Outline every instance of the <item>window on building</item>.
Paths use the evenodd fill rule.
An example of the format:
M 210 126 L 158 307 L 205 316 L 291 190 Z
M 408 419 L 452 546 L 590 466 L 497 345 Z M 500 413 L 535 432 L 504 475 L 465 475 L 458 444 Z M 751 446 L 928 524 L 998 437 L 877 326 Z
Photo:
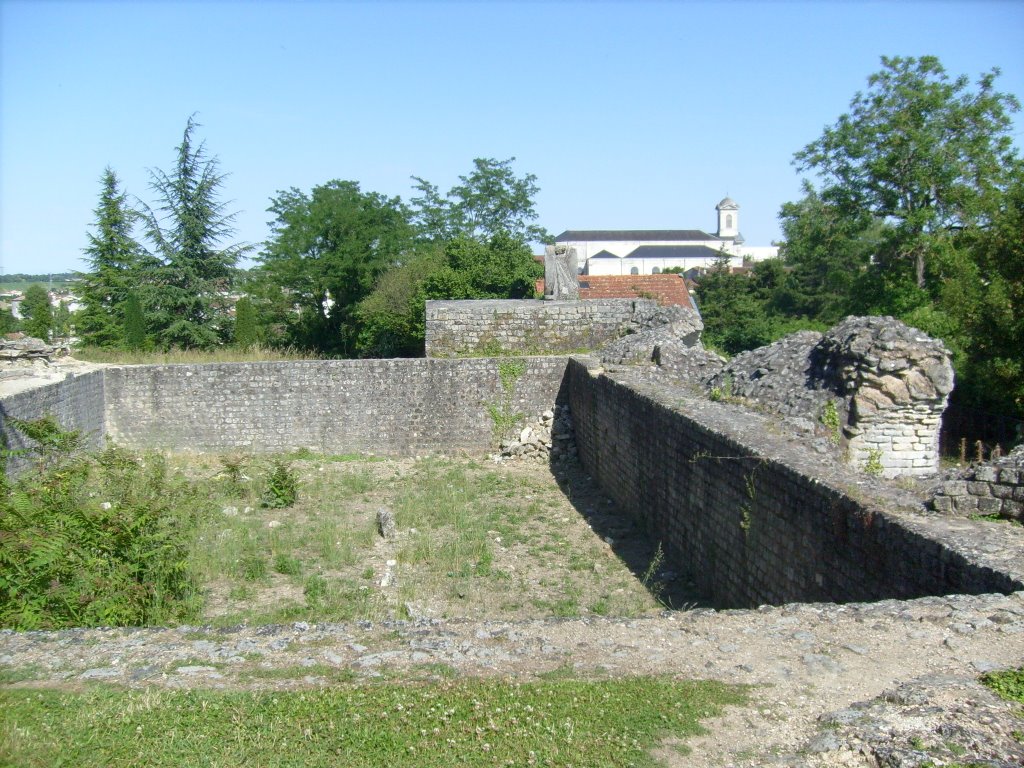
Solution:
M 733 226 L 733 217 L 730 213 L 726 217 L 726 228 L 730 230 Z
M 632 267 L 630 270 L 630 274 L 633 275 L 638 275 L 639 271 L 637 267 Z
M 656 267 L 655 266 L 652 270 L 652 274 L 656 274 L 655 275 L 662 273 L 661 272 L 660 268 Z

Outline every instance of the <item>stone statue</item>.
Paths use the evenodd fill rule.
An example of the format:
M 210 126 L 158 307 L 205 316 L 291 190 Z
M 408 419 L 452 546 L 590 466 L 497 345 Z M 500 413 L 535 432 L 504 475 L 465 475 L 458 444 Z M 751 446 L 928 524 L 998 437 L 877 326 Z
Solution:
M 545 297 L 554 300 L 579 300 L 579 286 L 577 276 L 577 261 L 575 249 L 562 245 L 548 245 L 545 249 Z

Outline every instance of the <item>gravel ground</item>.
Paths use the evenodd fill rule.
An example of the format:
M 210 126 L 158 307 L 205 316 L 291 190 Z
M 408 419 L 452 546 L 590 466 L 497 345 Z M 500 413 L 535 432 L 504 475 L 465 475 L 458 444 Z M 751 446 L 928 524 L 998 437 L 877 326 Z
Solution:
M 507 622 L 433 621 L 309 625 L 304 623 L 219 629 L 194 627 L 23 632 L 0 631 L 0 668 L 8 678 L 25 677 L 18 685 L 76 688 L 89 680 L 134 687 L 293 688 L 330 685 L 335 673 L 363 677 L 423 677 L 443 665 L 461 676 L 496 676 L 529 679 L 543 672 L 572 666 L 582 676 L 668 674 L 752 685 L 752 702 L 708 723 L 710 733 L 691 742 L 692 752 L 684 757 L 667 747 L 661 756 L 672 766 L 812 765 L 823 766 L 921 765 L 944 750 L 962 762 L 984 759 L 997 766 L 1024 765 L 1024 749 L 1010 732 L 1024 730 L 1024 720 L 975 681 L 981 672 L 1024 664 L 1024 593 L 1010 596 L 949 597 L 852 605 L 805 604 L 740 611 L 696 610 L 634 620 L 590 619 Z

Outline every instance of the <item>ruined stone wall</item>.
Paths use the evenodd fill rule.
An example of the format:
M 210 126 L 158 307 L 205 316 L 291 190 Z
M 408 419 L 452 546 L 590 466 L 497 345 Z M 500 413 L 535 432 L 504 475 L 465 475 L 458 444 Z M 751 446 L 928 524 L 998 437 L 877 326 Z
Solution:
M 940 485 L 930 505 L 934 510 L 947 514 L 966 516 L 990 516 L 1024 523 L 1024 446 L 1019 446 L 1007 456 L 959 471 Z
M 273 452 L 304 448 L 327 453 L 371 452 L 388 455 L 409 455 L 419 453 L 481 453 L 492 447 L 492 422 L 487 406 L 499 406 L 532 420 L 555 403 L 563 380 L 566 358 L 522 358 L 526 369 L 513 379 L 511 395 L 504 394 L 499 370 L 511 361 L 494 359 L 435 360 L 425 359 L 281 362 L 127 367 L 106 369 L 106 420 L 108 433 L 117 443 L 132 447 L 147 448 Z
M 938 594 L 1010 591 L 1024 587 L 1024 574 L 1005 574 L 1005 562 L 986 562 L 985 542 L 974 548 L 946 518 L 921 516 L 916 500 L 906 497 L 903 513 L 898 491 L 889 487 L 874 502 L 860 499 L 864 476 L 840 465 L 825 471 L 799 442 L 778 431 L 777 422 L 766 415 L 686 394 L 682 390 L 647 380 L 627 368 L 610 375 L 591 373 L 586 358 L 573 358 L 568 369 L 570 404 L 575 425 L 577 448 L 584 467 L 619 505 L 643 522 L 661 542 L 670 561 L 691 567 L 699 588 L 720 605 L 739 607 L 801 601 L 868 601 Z
M 94 447 L 102 446 L 105 433 L 104 402 L 104 379 L 102 370 L 75 376 L 69 376 L 65 380 L 5 397 L 0 404 L 0 426 L 5 446 L 10 449 L 27 448 L 27 439 L 7 422 L 9 417 L 25 420 L 36 419 L 51 414 L 65 430 L 78 430 L 83 437 L 86 445 Z M 14 455 L 8 461 L 8 472 L 15 475 L 28 465 L 29 459 Z
M 594 349 L 635 329 L 635 315 L 638 310 L 654 311 L 658 303 L 648 299 L 610 299 L 587 301 L 502 300 L 451 301 L 427 301 L 426 306 L 426 357 L 452 357 L 462 355 L 534 354 L 554 354 Z
M 933 475 L 939 470 L 939 428 L 953 380 L 950 353 L 941 342 L 891 317 L 848 317 L 824 334 L 808 331 L 795 333 L 772 344 L 735 356 L 708 384 L 718 392 L 750 398 L 790 416 L 798 416 L 833 427 L 851 465 L 888 477 Z

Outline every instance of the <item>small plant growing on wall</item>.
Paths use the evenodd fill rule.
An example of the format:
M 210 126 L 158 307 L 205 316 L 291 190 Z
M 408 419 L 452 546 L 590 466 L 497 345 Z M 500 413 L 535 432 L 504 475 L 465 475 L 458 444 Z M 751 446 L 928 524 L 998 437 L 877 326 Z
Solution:
M 874 477 L 878 477 L 882 475 L 884 468 L 882 462 L 882 450 L 877 448 L 868 449 L 867 458 L 863 468 L 866 473 Z
M 733 380 L 730 375 L 726 375 L 722 381 L 722 385 L 713 387 L 709 393 L 709 399 L 715 402 L 732 400 L 733 394 Z
M 829 442 L 834 446 L 839 446 L 841 439 L 841 429 L 839 413 L 834 400 L 828 400 L 822 409 L 819 419 L 820 422 L 826 429 Z
M 500 403 L 487 404 L 486 409 L 492 421 L 494 439 L 496 444 L 516 429 L 523 419 L 523 413 L 514 411 L 512 402 L 516 383 L 526 370 L 526 362 L 516 359 L 509 359 L 500 361 L 498 368 L 499 378 L 502 391 L 502 397 Z

